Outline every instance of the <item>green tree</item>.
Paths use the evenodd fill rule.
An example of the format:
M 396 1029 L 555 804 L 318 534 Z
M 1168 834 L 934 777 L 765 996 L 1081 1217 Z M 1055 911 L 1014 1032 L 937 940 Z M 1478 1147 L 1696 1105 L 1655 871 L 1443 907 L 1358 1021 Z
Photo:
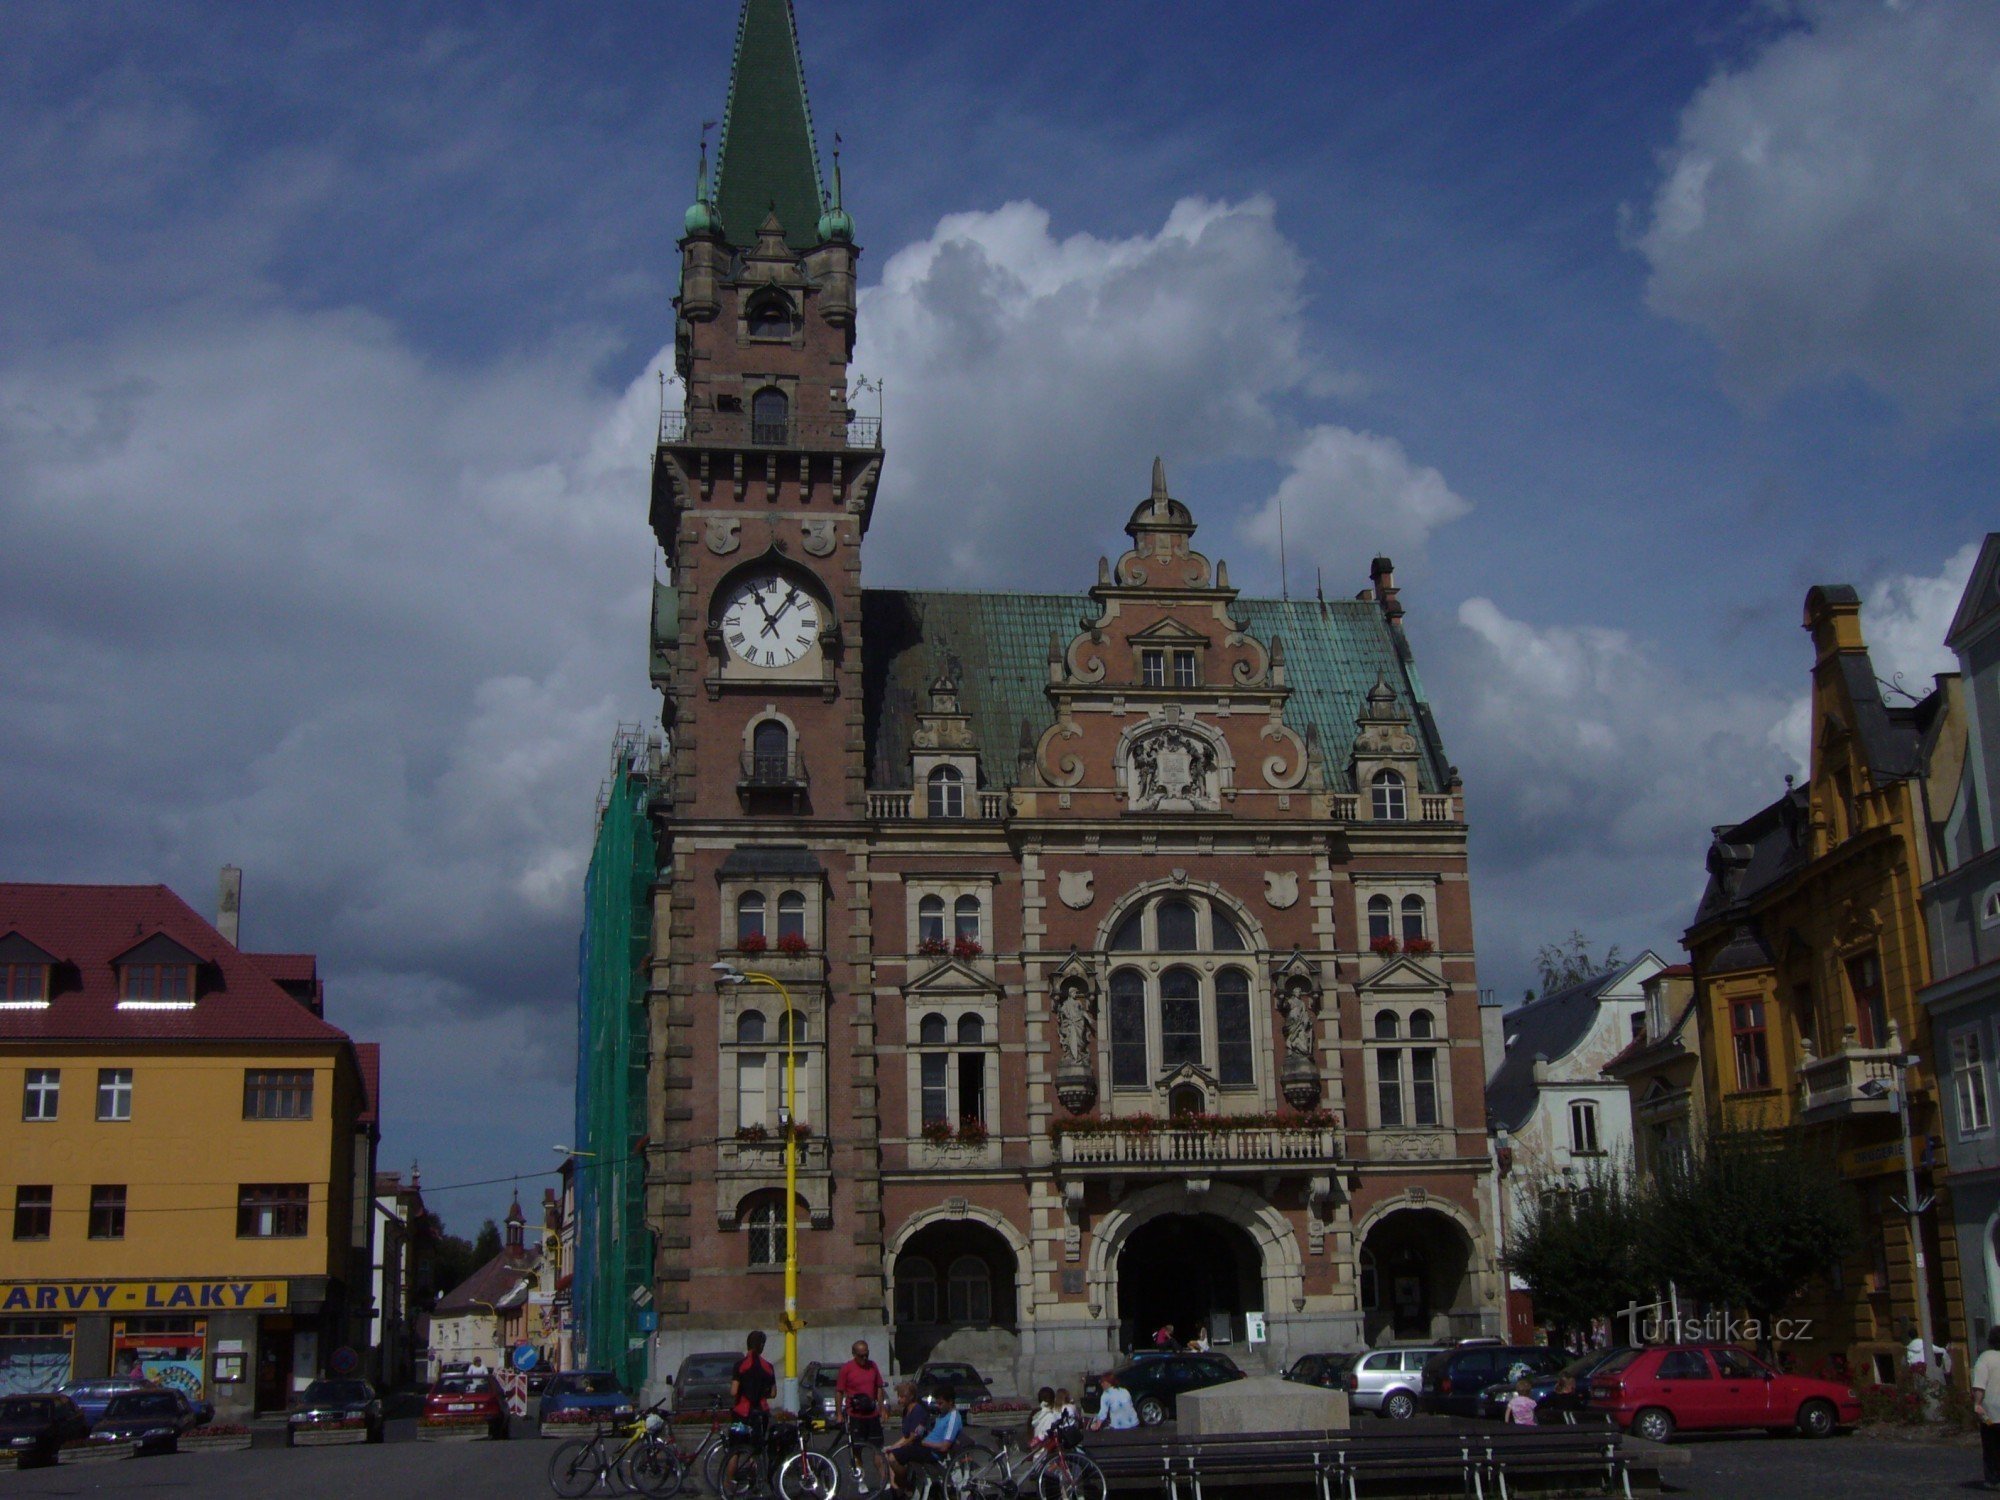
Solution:
M 1662 1161 L 1655 1170 L 1642 1233 L 1653 1281 L 1661 1286 L 1670 1279 L 1681 1289 L 1718 1306 L 1742 1310 L 1760 1323 L 1760 1343 L 1769 1348 L 1770 1326 L 1814 1276 L 1828 1271 L 1859 1245 L 1859 1232 L 1852 1190 L 1840 1174 L 1829 1146 L 1794 1128 L 1776 1130 L 1733 1128 L 1708 1132 L 1696 1149 Z
M 1595 1317 L 1613 1317 L 1627 1307 L 1650 1300 L 1652 1281 L 1644 1254 L 1646 1213 L 1629 1168 L 1623 1164 L 1594 1163 L 1581 1179 L 1534 1183 L 1505 1258 L 1509 1268 L 1529 1286 L 1539 1315 L 1562 1331 L 1588 1329 Z
M 501 1232 L 493 1219 L 484 1221 L 475 1239 L 469 1241 L 462 1237 L 444 1233 L 442 1221 L 433 1215 L 438 1237 L 434 1257 L 436 1287 L 440 1296 L 447 1294 L 500 1252 L 502 1244 Z
M 1582 931 L 1574 929 L 1566 940 L 1545 944 L 1537 953 L 1535 962 L 1541 981 L 1541 994 L 1545 996 L 1618 966 L 1621 961 L 1621 948 L 1614 943 L 1599 959 L 1592 956 L 1589 943 Z

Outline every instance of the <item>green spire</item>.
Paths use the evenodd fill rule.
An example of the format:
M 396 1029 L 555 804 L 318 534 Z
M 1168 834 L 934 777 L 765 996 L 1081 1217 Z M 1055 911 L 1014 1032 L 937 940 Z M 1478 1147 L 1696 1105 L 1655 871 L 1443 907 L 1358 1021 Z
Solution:
M 816 244 L 823 194 L 791 0 L 744 0 L 717 158 L 714 204 L 730 243 L 746 248 L 754 245 L 758 228 L 775 209 L 791 249 L 803 251 Z
M 707 124 L 704 124 L 695 199 L 684 215 L 685 234 L 692 235 L 712 232 L 717 218 L 710 195 L 707 160 Z

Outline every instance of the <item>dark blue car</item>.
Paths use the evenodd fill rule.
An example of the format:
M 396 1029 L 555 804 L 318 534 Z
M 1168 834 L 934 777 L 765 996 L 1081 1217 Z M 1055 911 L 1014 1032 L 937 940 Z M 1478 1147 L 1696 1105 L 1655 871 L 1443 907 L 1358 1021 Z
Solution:
M 541 1396 L 539 1419 L 543 1425 L 583 1425 L 632 1421 L 636 1414 L 636 1402 L 612 1373 L 604 1371 L 568 1371 L 556 1374 L 550 1379 Z
M 107 1406 L 115 1396 L 128 1392 L 157 1390 L 161 1388 L 151 1381 L 126 1377 L 108 1377 L 70 1382 L 61 1388 L 61 1393 L 72 1399 L 93 1425 L 104 1417 Z

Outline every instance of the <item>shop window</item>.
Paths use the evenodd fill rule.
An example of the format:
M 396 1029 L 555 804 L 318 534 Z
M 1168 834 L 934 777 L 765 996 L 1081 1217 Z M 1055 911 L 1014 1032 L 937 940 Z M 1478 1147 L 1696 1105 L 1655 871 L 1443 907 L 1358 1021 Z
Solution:
M 118 1240 L 125 1238 L 125 1225 L 127 1192 L 124 1185 L 94 1185 L 91 1190 L 88 1224 L 88 1237 L 94 1240 Z
M 248 1069 L 245 1073 L 244 1096 L 244 1119 L 309 1120 L 312 1116 L 314 1075 L 310 1070 L 270 1070 Z
M 103 1121 L 127 1122 L 132 1118 L 133 1090 L 133 1069 L 100 1069 L 98 1074 L 97 1119 Z
M 237 1232 L 239 1238 L 301 1238 L 307 1234 L 308 1206 L 308 1190 L 305 1184 L 257 1184 L 244 1186 L 239 1189 Z
M 53 1193 L 51 1185 L 17 1186 L 13 1238 L 18 1241 L 48 1240 L 52 1225 Z
M 60 1087 L 60 1069 L 26 1069 L 24 1094 L 23 1119 L 29 1121 L 51 1121 L 56 1119 L 58 1114 Z

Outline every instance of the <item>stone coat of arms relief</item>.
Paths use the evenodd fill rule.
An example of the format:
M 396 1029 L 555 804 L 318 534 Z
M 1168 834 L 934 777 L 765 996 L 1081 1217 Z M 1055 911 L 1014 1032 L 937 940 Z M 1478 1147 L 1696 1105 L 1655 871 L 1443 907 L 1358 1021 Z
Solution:
M 1132 808 L 1139 811 L 1213 811 L 1219 809 L 1218 766 L 1215 750 L 1203 737 L 1181 726 L 1168 725 L 1135 740 L 1128 755 L 1128 791 Z

